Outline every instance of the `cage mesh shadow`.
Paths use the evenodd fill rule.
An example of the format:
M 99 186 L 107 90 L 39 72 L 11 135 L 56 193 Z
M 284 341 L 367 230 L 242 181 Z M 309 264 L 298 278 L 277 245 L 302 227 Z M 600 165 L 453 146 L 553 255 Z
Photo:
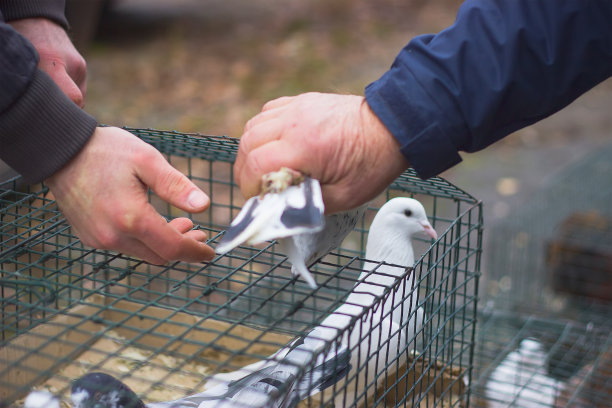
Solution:
M 62 405 L 68 406 L 71 382 L 88 372 L 106 372 L 126 382 L 145 402 L 166 401 L 203 391 L 213 378 L 265 359 L 318 324 L 345 300 L 362 270 L 368 228 L 377 209 L 389 199 L 398 196 L 413 196 L 423 203 L 440 238 L 433 244 L 426 239 L 415 242 L 415 254 L 423 254 L 371 306 L 376 309 L 387 297 L 415 298 L 424 312 L 421 317 L 412 309 L 400 330 L 416 332 L 394 358 L 389 358 L 384 341 L 371 356 L 386 368 L 366 383 L 356 374 L 301 402 L 299 406 L 329 406 L 334 401 L 354 401 L 354 406 L 466 406 L 470 404 L 482 231 L 482 207 L 478 200 L 439 177 L 423 182 L 410 170 L 397 179 L 383 194 L 371 203 L 363 219 L 340 248 L 310 267 L 319 286 L 315 291 L 291 275 L 289 263 L 274 241 L 256 246 L 242 246 L 209 262 L 193 264 L 178 262 L 158 267 L 119 253 L 92 249 L 81 244 L 60 212 L 46 185 L 23 185 L 18 177 L 0 185 L 0 246 L 2 314 L 0 353 L 0 396 L 5 403 L 21 406 L 24 396 L 33 389 L 46 389 L 61 397 Z M 232 165 L 238 147 L 237 139 L 154 130 L 129 128 L 131 132 L 159 149 L 173 165 L 211 196 L 211 207 L 204 213 L 192 215 L 170 206 L 150 192 L 151 203 L 168 219 L 185 215 L 206 232 L 213 247 L 245 202 L 233 180 Z M 362 333 L 360 348 L 370 344 L 373 329 Z M 326 351 L 338 345 L 342 335 L 326 345 Z M 357 373 L 367 370 L 369 361 L 360 361 Z M 271 396 L 263 406 L 272 406 L 278 396 Z M 366 312 L 354 318 L 352 325 L 358 324 Z M 409 278 L 413 284 L 402 290 Z M 309 368 L 300 367 L 300 376 Z

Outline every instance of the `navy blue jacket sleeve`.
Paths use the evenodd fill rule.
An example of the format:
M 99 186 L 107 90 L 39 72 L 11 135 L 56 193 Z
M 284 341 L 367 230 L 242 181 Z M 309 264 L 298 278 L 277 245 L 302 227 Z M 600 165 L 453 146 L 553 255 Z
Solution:
M 460 162 L 459 151 L 474 152 L 482 149 L 514 131 L 544 118 L 563 108 L 583 93 L 612 75 L 612 0 L 468 0 L 460 8 L 454 25 L 435 35 L 425 35 L 414 38 L 398 55 L 390 70 L 366 88 L 366 98 L 370 106 L 400 144 L 402 152 L 422 178 L 434 176 Z

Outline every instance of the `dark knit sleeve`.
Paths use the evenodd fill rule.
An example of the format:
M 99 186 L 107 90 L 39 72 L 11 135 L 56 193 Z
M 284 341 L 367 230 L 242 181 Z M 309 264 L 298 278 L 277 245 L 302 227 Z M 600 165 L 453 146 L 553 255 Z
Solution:
M 402 152 L 422 178 L 436 175 L 461 161 L 459 151 L 473 152 L 480 150 L 516 130 L 536 122 L 561 109 L 612 74 L 612 0 L 468 0 L 460 7 L 455 24 L 437 34 L 416 37 L 400 53 L 389 71 L 366 88 L 366 98 L 372 109 L 399 142 Z
M 0 11 L 4 17 L 4 21 L 9 21 L 27 18 L 33 18 L 37 17 L 50 19 L 60 25 L 65 29 L 69 28 L 65 13 L 65 0 L 0 0 Z
M 7 24 L 0 23 L 0 158 L 15 170 L 22 174 L 27 182 L 42 181 L 64 166 L 79 151 L 92 135 L 97 124 L 95 119 L 82 110 L 68 98 L 48 75 L 37 68 L 38 56 L 35 50 L 29 42 Z
M 29 182 L 43 181 L 61 168 L 82 149 L 93 133 L 97 125 L 96 120 L 81 109 L 68 98 L 47 74 L 37 69 L 25 93 L 6 111 L 0 114 L 0 145 L 2 149 L 1 158 Z

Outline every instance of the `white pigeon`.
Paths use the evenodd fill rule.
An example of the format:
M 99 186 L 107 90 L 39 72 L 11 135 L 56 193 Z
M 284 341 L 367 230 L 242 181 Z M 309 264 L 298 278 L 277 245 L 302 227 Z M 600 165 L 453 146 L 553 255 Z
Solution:
M 287 256 L 292 265 L 292 274 L 301 276 L 314 290 L 317 285 L 307 266 L 324 256 L 340 245 L 348 233 L 352 231 L 365 212 L 365 206 L 350 211 L 324 216 L 324 206 L 319 182 L 290 169 L 282 168 L 281 170 L 264 175 L 262 182 L 262 194 L 249 198 L 216 247 L 216 253 L 223 254 L 243 243 L 254 245 L 278 238 L 281 249 Z
M 412 294 L 412 275 L 403 279 L 394 293 L 388 293 L 385 302 L 373 311 L 371 305 L 389 289 L 398 278 L 406 274 L 406 267 L 414 265 L 414 255 L 411 239 L 416 233 L 424 233 L 436 240 L 438 236 L 428 220 L 423 206 L 415 199 L 399 197 L 389 201 L 377 212 L 369 231 L 365 256 L 367 260 L 356 284 L 344 303 L 324 320 L 309 336 L 317 340 L 312 343 L 322 345 L 321 340 L 334 341 L 343 330 L 342 344 L 350 351 L 350 370 L 345 392 L 336 396 L 335 407 L 351 406 L 366 384 L 372 384 L 368 389 L 372 394 L 375 388 L 373 379 L 378 375 L 380 381 L 384 381 L 384 372 L 387 366 L 396 360 L 398 354 L 420 329 L 423 323 L 424 315 L 421 307 L 417 308 L 417 297 Z M 258 362 L 232 373 L 221 374 L 214 377 L 209 384 L 221 384 L 237 379 L 266 367 L 266 362 Z M 336 390 L 342 389 L 341 378 L 337 378 Z M 281 358 L 287 352 L 282 350 L 274 358 Z M 365 310 L 369 310 L 359 321 L 355 321 Z
M 514 407 L 528 408 L 533 407 L 553 407 L 561 387 L 560 382 L 549 376 L 546 370 L 546 354 L 543 347 L 536 339 L 527 338 L 522 340 L 518 348 L 509 353 L 505 358 L 494 370 L 487 381 L 485 392 L 489 408 Z
M 372 395 L 378 384 L 374 379 L 378 377 L 378 382 L 385 381 L 385 369 L 390 365 L 399 366 L 403 363 L 397 355 L 405 356 L 404 350 L 406 345 L 422 327 L 424 316 L 422 307 L 417 307 L 418 300 L 413 287 L 413 277 L 411 273 L 406 276 L 407 268 L 414 265 L 414 254 L 411 240 L 416 233 L 425 233 L 435 240 L 438 236 L 428 220 L 424 209 L 420 202 L 411 198 L 398 197 L 387 202 L 377 213 L 370 228 L 366 248 L 366 262 L 358 281 L 345 303 L 324 321 L 320 326 L 343 327 L 355 316 L 359 316 L 365 309 L 369 312 L 348 333 L 345 337 L 351 353 L 351 371 L 347 377 L 348 382 L 346 392 L 337 396 L 335 400 L 335 406 L 351 406 L 369 384 L 363 402 L 368 395 Z M 373 309 L 371 305 L 403 275 L 401 282 L 397 289 L 388 294 L 381 306 Z
M 411 241 L 413 234 L 424 232 L 434 239 L 438 236 L 428 221 L 421 203 L 411 198 L 395 198 L 384 205 L 375 216 L 369 232 L 366 253 L 367 261 L 357 283 L 343 304 L 306 335 L 297 339 L 267 359 L 250 365 L 232 373 L 215 375 L 208 383 L 204 392 L 173 401 L 145 404 L 123 383 L 106 374 L 90 373 L 75 382 L 72 388 L 72 397 L 75 408 L 153 408 L 271 407 L 278 408 L 295 407 L 298 402 L 333 385 L 337 391 L 346 386 L 346 392 L 338 393 L 335 403 L 337 407 L 351 406 L 366 384 L 370 384 L 367 394 L 371 394 L 380 381 L 384 381 L 384 370 L 403 353 L 407 343 L 421 327 L 423 322 L 422 308 L 416 311 L 417 299 L 412 290 L 413 279 L 408 268 L 415 262 Z M 402 279 L 395 292 L 391 288 L 398 278 Z M 374 308 L 374 303 L 384 295 L 384 301 Z M 104 397 L 104 404 L 100 404 L 100 394 Z

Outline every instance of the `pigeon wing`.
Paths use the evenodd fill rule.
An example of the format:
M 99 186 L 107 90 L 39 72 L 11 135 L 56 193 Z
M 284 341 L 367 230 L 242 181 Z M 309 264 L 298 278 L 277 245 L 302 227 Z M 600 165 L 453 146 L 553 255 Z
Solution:
M 302 183 L 296 186 L 289 186 L 283 191 L 276 193 L 269 193 L 249 199 L 232 223 L 216 248 L 216 253 L 223 254 L 246 242 L 253 245 L 272 240 L 308 232 L 316 232 L 323 228 L 324 223 L 323 218 L 324 207 L 319 181 L 306 177 Z

